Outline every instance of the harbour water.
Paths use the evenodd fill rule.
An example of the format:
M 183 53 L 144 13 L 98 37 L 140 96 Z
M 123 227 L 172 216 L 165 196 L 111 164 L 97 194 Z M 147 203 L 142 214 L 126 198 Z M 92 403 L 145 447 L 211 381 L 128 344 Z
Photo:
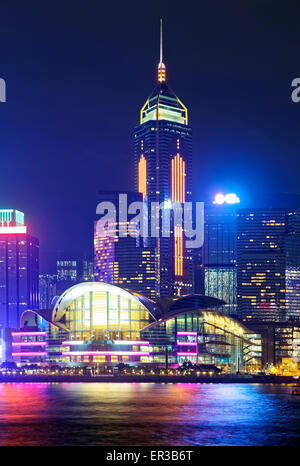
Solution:
M 170 384 L 139 383 L 3 383 L 0 386 L 0 445 L 94 445 L 121 446 L 136 445 L 140 446 L 245 445 L 300 445 L 300 396 L 291 396 L 292 385 L 252 384 L 190 384 L 186 383 Z

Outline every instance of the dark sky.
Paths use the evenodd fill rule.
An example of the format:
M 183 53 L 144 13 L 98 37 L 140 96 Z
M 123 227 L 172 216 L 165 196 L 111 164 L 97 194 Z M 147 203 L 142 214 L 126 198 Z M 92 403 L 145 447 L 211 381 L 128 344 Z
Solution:
M 42 272 L 53 271 L 57 254 L 80 256 L 92 253 L 93 218 L 99 189 L 132 190 L 133 158 L 133 128 L 138 122 L 140 108 L 155 85 L 159 43 L 159 17 L 164 17 L 165 49 L 164 54 L 169 84 L 188 107 L 194 134 L 193 147 L 195 201 L 211 198 L 217 190 L 235 191 L 240 195 L 242 206 L 254 194 L 283 192 L 299 194 L 300 104 L 291 103 L 291 79 L 300 76 L 300 3 L 295 1 L 240 0 L 196 1 L 114 1 L 18 0 L 0 4 L 0 76 L 7 82 L 7 103 L 0 103 L 1 207 L 13 207 L 24 211 L 31 233 L 40 238 Z

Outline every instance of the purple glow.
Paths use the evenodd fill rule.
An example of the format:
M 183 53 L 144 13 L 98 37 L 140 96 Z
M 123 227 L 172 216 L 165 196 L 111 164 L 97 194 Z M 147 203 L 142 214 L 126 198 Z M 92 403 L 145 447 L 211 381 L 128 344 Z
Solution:
M 149 356 L 149 352 L 128 351 L 68 351 L 70 352 L 66 352 L 62 353 L 62 356 L 80 356 L 89 355 L 93 356 L 102 355 L 114 355 L 119 356 L 117 355 L 123 356 L 121 355 L 128 356 Z
M 45 346 L 46 344 L 46 342 L 25 342 L 19 341 L 21 342 L 14 342 L 13 341 L 12 346 Z
M 34 335 L 32 336 L 46 335 L 47 333 L 46 331 L 32 332 L 25 332 L 21 331 L 23 332 L 12 332 L 12 336 L 27 336 Z
M 46 356 L 47 353 L 45 352 L 19 352 L 17 353 L 13 352 L 12 355 L 13 357 L 26 356 Z
M 178 351 L 177 356 L 191 356 L 196 357 L 197 355 L 197 353 L 187 352 L 179 352 Z
M 177 345 L 190 346 L 197 346 L 197 342 L 185 342 L 177 341 Z
M 195 335 L 196 337 L 197 333 L 198 332 L 190 331 L 179 331 L 178 330 L 177 335 Z
M 123 340 L 114 340 L 114 344 L 123 345 L 148 345 L 150 344 L 149 341 L 143 341 Z

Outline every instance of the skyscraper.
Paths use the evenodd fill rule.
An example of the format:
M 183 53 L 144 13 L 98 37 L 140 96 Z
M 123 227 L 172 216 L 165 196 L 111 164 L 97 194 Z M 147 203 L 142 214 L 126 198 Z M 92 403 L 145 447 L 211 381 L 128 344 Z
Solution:
M 281 208 L 239 209 L 237 219 L 237 260 L 238 314 L 241 319 L 249 321 L 265 321 L 281 322 L 300 319 L 300 209 L 288 210 Z
M 20 317 L 23 311 L 30 309 L 38 309 L 39 305 L 39 240 L 27 233 L 27 227 L 24 222 L 24 213 L 14 209 L 0 209 L 0 324 L 4 328 L 18 328 L 20 324 Z
M 119 216 L 119 195 L 124 193 L 109 191 L 103 191 L 99 193 L 99 201 L 112 203 L 116 208 L 116 215 L 108 219 L 107 229 L 113 228 L 115 232 L 111 235 L 104 236 L 100 234 L 97 229 L 97 220 L 95 221 L 94 238 L 94 273 L 95 281 L 99 281 L 119 285 L 132 291 L 140 293 L 147 297 L 152 298 L 156 297 L 155 260 L 153 251 L 144 245 L 143 238 L 139 236 L 136 225 L 130 223 L 130 216 L 126 222 Z M 138 201 L 142 201 L 142 195 L 138 193 L 127 193 L 127 202 L 130 203 Z M 120 230 L 125 226 L 128 230 L 128 235 L 123 238 L 120 234 Z
M 137 191 L 142 194 L 150 212 L 151 203 L 156 202 L 168 209 L 176 203 L 183 203 L 191 200 L 192 168 L 192 128 L 188 124 L 188 110 L 167 84 L 166 68 L 163 62 L 162 37 L 162 22 L 161 24 L 160 47 L 160 60 L 158 66 L 158 82 L 155 88 L 140 111 L 140 123 L 135 129 L 135 178 Z M 191 293 L 193 289 L 193 271 L 192 254 L 185 247 L 181 226 L 174 226 L 171 222 L 170 237 L 164 237 L 160 234 L 158 238 L 149 238 L 149 245 L 155 252 L 156 261 L 155 265 L 157 285 L 157 295 L 168 296 Z M 174 231 L 176 227 L 178 230 L 175 236 Z
M 223 300 L 227 303 L 222 307 L 222 311 L 231 315 L 236 315 L 237 291 L 237 277 L 236 236 L 236 206 L 228 204 L 216 204 L 205 207 L 204 212 L 205 221 L 204 226 L 204 285 L 205 295 L 215 297 Z

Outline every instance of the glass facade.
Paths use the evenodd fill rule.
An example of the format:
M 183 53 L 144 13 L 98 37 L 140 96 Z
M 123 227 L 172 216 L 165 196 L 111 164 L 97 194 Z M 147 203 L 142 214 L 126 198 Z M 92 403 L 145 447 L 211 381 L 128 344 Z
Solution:
M 91 291 L 82 295 L 76 299 L 66 308 L 64 320 L 65 324 L 69 331 L 69 339 L 82 340 L 85 342 L 93 342 L 104 343 L 109 340 L 138 340 L 140 337 L 140 330 L 147 326 L 150 322 L 150 317 L 148 311 L 134 300 L 128 299 L 112 292 Z
M 234 206 L 220 205 L 215 205 L 205 209 L 204 240 L 204 295 L 211 296 L 224 300 L 227 304 L 222 307 L 222 312 L 229 315 L 236 315 L 237 297 L 237 255 L 236 242 L 237 238 L 236 229 L 236 209 Z
M 260 366 L 261 360 L 261 342 L 258 334 L 256 337 L 243 326 L 233 319 L 216 312 L 202 311 L 187 313 L 171 318 L 165 322 L 148 330 L 142 332 L 143 339 L 148 339 L 156 350 L 156 361 L 163 363 L 165 360 L 165 355 L 163 343 L 171 348 L 168 355 L 169 363 L 183 363 L 189 361 L 195 364 L 214 364 L 220 367 L 226 372 L 236 372 L 243 369 L 246 363 L 249 366 L 255 365 Z
M 107 230 L 107 237 L 97 230 L 97 220 L 94 226 L 94 239 L 95 279 L 96 281 L 109 283 L 121 286 L 150 298 L 155 297 L 156 293 L 155 259 L 153 251 L 145 246 L 143 239 L 137 235 L 137 225 L 130 221 L 129 215 L 127 221 L 121 221 L 119 217 L 119 192 L 102 192 L 98 200 L 113 203 L 115 210 L 115 215 L 107 219 L 106 232 Z M 137 193 L 127 193 L 127 200 L 128 204 L 133 202 L 142 201 L 142 196 Z M 120 231 L 125 227 L 128 232 L 126 237 L 120 235 Z
M 0 318 L 0 324 L 5 328 L 18 328 L 20 323 L 20 319 L 22 312 L 29 308 L 32 309 L 38 309 L 39 305 L 39 240 L 27 234 L 27 228 L 24 224 L 24 213 L 11 209 L 0 210 Z
M 245 321 L 263 321 L 276 322 L 291 320 L 299 320 L 300 316 L 300 256 L 299 211 L 287 211 L 283 209 L 239 209 L 237 220 L 237 257 L 238 261 L 237 274 L 238 300 L 238 316 Z
M 169 210 L 173 203 L 182 203 L 191 201 L 192 177 L 192 129 L 188 124 L 188 113 L 187 109 L 166 83 L 165 68 L 163 79 L 159 79 L 159 83 L 140 111 L 140 123 L 135 129 L 135 187 L 143 196 L 148 208 L 150 226 L 151 203 L 156 202 Z M 175 296 L 193 293 L 194 288 L 192 252 L 185 247 L 185 243 L 180 227 L 174 226 L 174 219 L 171 215 L 171 227 L 163 225 L 162 210 L 158 214 L 161 226 L 158 238 L 149 238 L 148 245 L 156 259 L 155 264 L 156 296 Z M 171 231 L 169 237 L 165 237 L 160 233 L 166 228 Z
M 27 311 L 23 317 L 21 332 L 32 330 L 47 333 L 43 350 L 45 355 L 30 348 L 32 361 L 42 357 L 48 364 L 79 364 L 83 365 L 98 364 L 114 365 L 123 362 L 131 364 L 150 364 L 175 367 L 189 361 L 199 365 L 215 365 L 227 372 L 235 373 L 246 365 L 259 364 L 260 352 L 259 337 L 232 318 L 218 312 L 198 308 L 196 302 L 208 307 L 216 305 L 217 300 L 206 297 L 201 301 L 197 295 L 183 298 L 171 299 L 167 311 L 166 300 L 155 302 L 135 293 L 130 293 L 119 287 L 105 283 L 93 282 L 84 282 L 70 288 L 58 298 L 52 311 Z M 188 307 L 194 308 L 190 313 L 183 310 Z M 13 356 L 20 357 L 20 353 Z

